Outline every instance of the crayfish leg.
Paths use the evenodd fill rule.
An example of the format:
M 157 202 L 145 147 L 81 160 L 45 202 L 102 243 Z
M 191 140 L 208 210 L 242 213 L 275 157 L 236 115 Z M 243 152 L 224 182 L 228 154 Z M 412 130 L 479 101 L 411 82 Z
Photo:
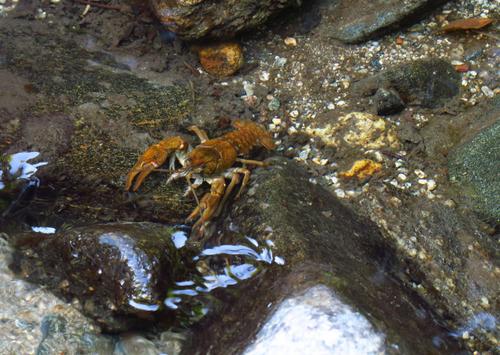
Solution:
M 193 125 L 188 128 L 191 132 L 195 133 L 202 143 L 203 143 L 208 140 L 209 140 L 207 133 L 202 129 L 201 129 L 195 125 Z
M 224 177 L 221 177 L 214 180 L 212 183 L 210 192 L 206 193 L 202 198 L 199 205 L 193 211 L 186 220 L 186 222 L 192 221 L 197 215 L 201 215 L 193 226 L 192 233 L 193 240 L 199 240 L 204 238 L 204 226 L 214 217 L 215 213 L 218 209 L 221 200 L 226 189 L 226 185 Z

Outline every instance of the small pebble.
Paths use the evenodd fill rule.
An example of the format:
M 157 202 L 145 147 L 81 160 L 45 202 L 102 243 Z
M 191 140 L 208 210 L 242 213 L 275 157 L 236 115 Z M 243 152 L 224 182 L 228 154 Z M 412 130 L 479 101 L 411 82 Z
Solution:
M 269 72 L 264 71 L 259 74 L 259 78 L 260 80 L 265 82 L 269 80 L 270 76 Z
M 494 96 L 494 92 L 490 88 L 486 86 L 482 86 L 481 89 L 482 93 L 486 96 L 490 98 L 492 98 Z
M 432 191 L 436 189 L 437 185 L 435 181 L 436 180 L 430 179 L 428 180 L 427 181 L 427 187 L 428 191 Z
M 292 37 L 288 37 L 284 39 L 284 41 L 285 45 L 289 46 L 293 46 L 293 47 L 297 46 L 297 42 L 295 38 Z
M 414 172 L 417 177 L 421 179 L 423 179 L 427 177 L 426 173 L 420 169 L 415 169 Z
M 345 198 L 346 194 L 344 190 L 340 189 L 337 189 L 334 191 L 337 197 L 341 198 Z
M 35 15 L 35 19 L 40 20 L 42 20 L 46 18 L 47 17 L 47 13 L 41 9 L 37 9 L 37 11 Z

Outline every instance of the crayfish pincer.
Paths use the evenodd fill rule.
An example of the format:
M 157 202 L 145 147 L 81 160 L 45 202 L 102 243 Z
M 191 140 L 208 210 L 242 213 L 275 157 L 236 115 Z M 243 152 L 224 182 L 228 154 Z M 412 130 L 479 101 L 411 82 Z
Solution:
M 192 239 L 197 240 L 209 237 L 205 235 L 206 227 L 211 220 L 220 213 L 223 207 L 233 190 L 240 182 L 243 177 L 239 190 L 235 198 L 238 198 L 250 179 L 250 172 L 246 167 L 247 165 L 266 166 L 265 162 L 248 159 L 253 149 L 257 147 L 263 147 L 268 150 L 273 150 L 275 145 L 271 135 L 260 125 L 250 120 L 234 120 L 231 125 L 236 129 L 217 138 L 209 139 L 206 132 L 196 126 L 191 126 L 190 130 L 197 135 L 201 143 L 192 149 L 188 143 L 180 136 L 169 137 L 149 147 L 142 155 L 127 175 L 125 190 L 137 191 L 144 180 L 151 172 L 159 169 L 170 158 L 170 168 L 173 172 L 166 182 L 185 177 L 188 184 L 187 193 L 193 193 L 198 205 L 187 218 L 186 222 L 191 222 L 198 218 L 193 226 Z M 195 190 L 204 182 L 210 183 L 211 189 L 199 200 Z M 179 169 L 174 169 L 176 159 L 183 166 Z M 231 180 L 226 186 L 226 179 Z

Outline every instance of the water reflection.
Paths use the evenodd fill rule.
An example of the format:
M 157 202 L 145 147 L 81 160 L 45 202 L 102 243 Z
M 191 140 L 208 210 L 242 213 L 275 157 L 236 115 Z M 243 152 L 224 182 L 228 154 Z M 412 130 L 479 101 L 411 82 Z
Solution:
M 0 191 L 6 187 L 6 183 L 13 180 L 23 179 L 24 180 L 30 180 L 36 172 L 39 167 L 49 164 L 46 162 L 41 162 L 33 164 L 27 162 L 39 156 L 40 152 L 19 152 L 6 157 L 5 159 L 8 165 L 8 169 L 0 169 Z
M 191 297 L 210 292 L 218 288 L 225 288 L 229 286 L 235 285 L 239 282 L 250 278 L 259 272 L 259 267 L 261 263 L 283 265 L 286 261 L 281 257 L 275 256 L 271 249 L 274 245 L 271 240 L 266 241 L 266 246 L 259 248 L 259 243 L 254 238 L 246 237 L 246 241 L 251 245 L 220 245 L 205 249 L 197 256 L 193 260 L 205 266 L 210 260 L 210 258 L 221 256 L 225 257 L 226 264 L 221 271 L 211 270 L 202 273 L 201 279 L 197 280 L 186 280 L 176 282 L 176 288 L 169 291 L 168 296 L 164 302 L 167 307 L 173 309 L 178 309 L 181 302 L 187 297 Z M 187 239 L 187 234 L 183 231 L 177 231 L 172 235 L 172 239 L 177 248 L 183 248 Z M 229 260 L 228 256 L 238 257 L 239 261 L 233 260 Z
M 37 172 L 38 168 L 47 164 L 47 162 L 29 163 L 28 161 L 33 159 L 39 156 L 40 152 L 22 152 L 0 157 L 0 190 L 4 196 L 3 198 L 9 201 L 5 210 L 1 213 L 0 217 L 5 217 L 14 210 L 19 203 L 28 198 L 33 190 L 39 186 L 39 180 L 33 175 Z

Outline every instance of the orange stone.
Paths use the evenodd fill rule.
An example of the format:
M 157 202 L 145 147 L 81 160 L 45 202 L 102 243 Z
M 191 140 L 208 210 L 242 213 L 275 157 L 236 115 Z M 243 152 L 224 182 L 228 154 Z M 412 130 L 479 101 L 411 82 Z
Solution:
M 220 43 L 222 44 L 211 45 L 200 48 L 198 52 L 200 62 L 202 66 L 209 74 L 220 77 L 230 76 L 237 72 L 241 68 L 244 63 L 243 51 L 241 47 L 238 43 Z
M 342 172 L 339 175 L 343 178 L 349 179 L 355 177 L 360 180 L 363 180 L 369 177 L 382 170 L 382 165 L 369 159 L 362 159 L 364 160 L 359 160 L 354 163 L 350 170 Z

